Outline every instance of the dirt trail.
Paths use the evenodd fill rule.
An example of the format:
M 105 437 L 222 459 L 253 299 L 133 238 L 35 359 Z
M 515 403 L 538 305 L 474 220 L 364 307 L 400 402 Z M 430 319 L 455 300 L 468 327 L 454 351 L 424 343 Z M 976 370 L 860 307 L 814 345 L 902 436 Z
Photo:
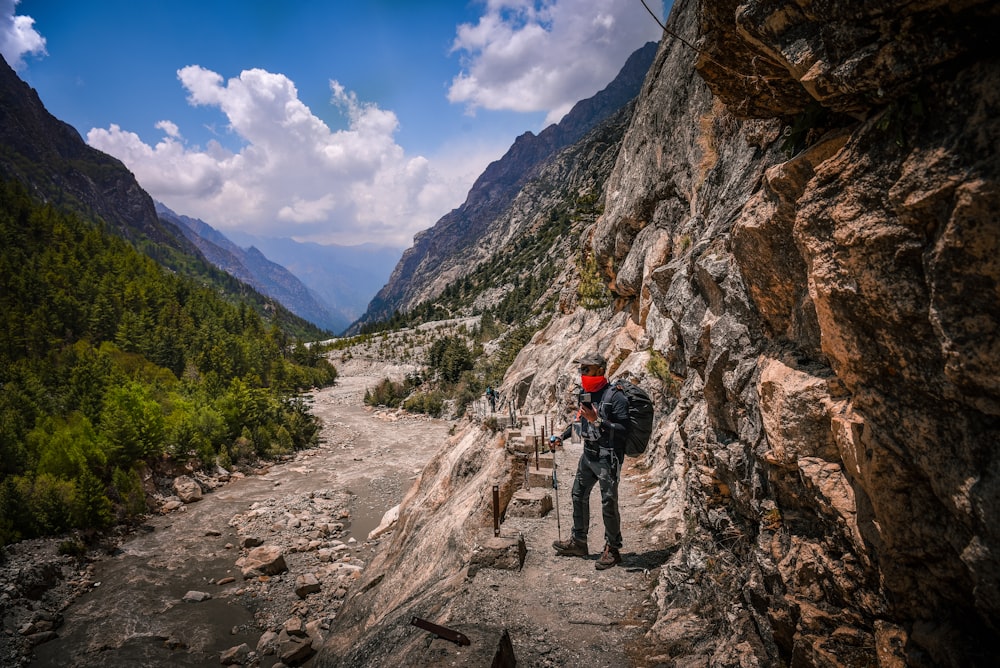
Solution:
M 485 655 L 439 639 L 428 642 L 425 665 L 474 665 L 493 654 L 503 629 L 508 631 L 518 666 L 604 666 L 655 665 L 668 657 L 652 657 L 641 642 L 656 614 L 649 595 L 657 582 L 659 569 L 675 551 L 641 529 L 639 506 L 642 476 L 627 459 L 620 487 L 620 506 L 624 544 L 622 551 L 623 564 L 600 572 L 594 566 L 604 544 L 599 488 L 595 486 L 591 499 L 588 558 L 557 556 L 550 543 L 568 536 L 572 523 L 571 487 L 582 445 L 570 443 L 556 454 L 559 513 L 554 509 L 544 518 L 509 517 L 501 524 L 501 535 L 523 534 L 528 551 L 521 572 L 483 569 L 469 579 L 449 607 L 450 624 L 458 630 L 466 630 L 487 648 Z M 492 637 L 483 629 L 493 629 Z

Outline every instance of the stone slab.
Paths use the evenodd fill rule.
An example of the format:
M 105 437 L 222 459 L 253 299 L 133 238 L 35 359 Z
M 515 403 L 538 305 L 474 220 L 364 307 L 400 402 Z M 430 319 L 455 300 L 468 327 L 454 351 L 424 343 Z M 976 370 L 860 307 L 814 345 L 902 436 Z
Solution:
M 523 535 L 519 533 L 513 536 L 495 536 L 491 534 L 481 538 L 473 550 L 472 557 L 469 565 L 468 576 L 473 577 L 480 569 L 487 568 L 502 570 L 519 571 L 522 567 L 527 552 Z
M 544 487 L 536 487 L 532 489 L 522 489 L 515 491 L 506 509 L 506 516 L 513 517 L 541 518 L 548 514 L 553 508 L 553 500 L 551 495 Z
M 529 468 L 528 475 L 528 481 L 529 487 L 535 487 L 552 488 L 552 468 L 540 468 L 536 470 L 532 462 Z

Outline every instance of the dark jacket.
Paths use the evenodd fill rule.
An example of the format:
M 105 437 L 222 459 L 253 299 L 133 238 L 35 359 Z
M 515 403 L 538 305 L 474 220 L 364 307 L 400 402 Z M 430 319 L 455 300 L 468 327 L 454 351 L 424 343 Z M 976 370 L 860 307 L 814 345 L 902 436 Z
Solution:
M 579 419 L 581 436 L 584 442 L 584 452 L 588 457 L 597 458 L 602 454 L 601 450 L 608 451 L 613 450 L 620 460 L 624 455 L 625 439 L 628 426 L 628 402 L 624 393 L 613 388 L 612 383 L 601 390 L 591 394 L 593 404 L 597 407 L 598 415 L 602 422 L 598 427 L 581 416 Z M 572 424 L 566 428 L 561 436 L 564 441 L 572 432 Z

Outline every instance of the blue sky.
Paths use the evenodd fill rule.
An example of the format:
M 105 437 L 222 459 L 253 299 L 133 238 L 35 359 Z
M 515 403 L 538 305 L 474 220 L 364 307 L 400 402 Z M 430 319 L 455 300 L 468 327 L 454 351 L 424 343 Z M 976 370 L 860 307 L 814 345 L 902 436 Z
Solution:
M 404 249 L 414 235 L 463 202 L 475 178 L 525 130 L 537 132 L 610 82 L 632 51 L 660 37 L 660 29 L 639 0 L 340 1 L 172 0 L 0 0 L 0 51 L 55 116 L 73 125 L 90 144 L 123 160 L 150 194 L 181 214 L 201 218 L 216 228 L 323 243 L 353 244 L 367 241 Z M 663 18 L 663 2 L 646 1 Z

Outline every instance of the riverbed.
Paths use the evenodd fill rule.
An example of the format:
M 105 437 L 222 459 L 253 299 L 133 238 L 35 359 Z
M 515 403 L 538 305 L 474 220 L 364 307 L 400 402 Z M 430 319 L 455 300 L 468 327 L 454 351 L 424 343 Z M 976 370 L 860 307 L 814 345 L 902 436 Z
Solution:
M 351 578 L 334 579 L 333 574 L 357 572 L 379 546 L 367 536 L 388 510 L 397 505 L 423 466 L 448 437 L 449 421 L 365 407 L 362 400 L 365 389 L 379 380 L 369 376 L 341 376 L 336 386 L 312 393 L 313 412 L 323 421 L 322 446 L 298 454 L 294 459 L 228 483 L 173 512 L 152 517 L 113 554 L 97 560 L 91 567 L 86 591 L 64 610 L 58 637 L 34 648 L 33 667 L 219 666 L 221 653 L 245 643 L 254 653 L 264 632 L 277 632 L 291 618 L 323 631 L 349 586 Z M 245 578 L 237 562 L 247 553 L 247 537 L 282 547 L 289 571 L 277 575 Z M 298 576 L 318 573 L 321 591 L 303 596 L 294 593 Z M 259 655 L 259 666 L 269 667 L 278 661 L 278 654 Z

